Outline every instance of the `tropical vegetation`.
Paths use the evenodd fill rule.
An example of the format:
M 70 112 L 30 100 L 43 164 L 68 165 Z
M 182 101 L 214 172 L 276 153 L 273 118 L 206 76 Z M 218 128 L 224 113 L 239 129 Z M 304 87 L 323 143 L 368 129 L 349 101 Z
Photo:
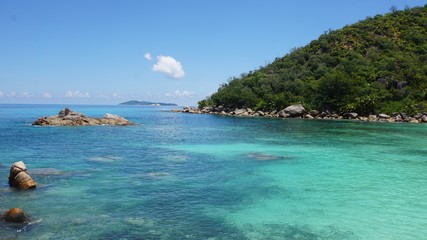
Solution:
M 391 12 L 384 15 L 378 15 L 340 29 L 326 32 L 306 46 L 295 49 L 281 58 L 277 58 L 271 63 L 258 69 L 230 79 L 227 83 L 223 83 L 214 94 L 199 102 L 199 107 L 212 106 L 222 106 L 230 109 L 247 107 L 257 110 L 280 110 L 292 104 L 302 103 L 306 108 L 340 113 L 347 112 L 356 112 L 360 114 L 402 112 L 412 113 L 427 111 L 427 4 L 423 7 L 417 7 L 410 9 L 398 10 L 392 7 Z

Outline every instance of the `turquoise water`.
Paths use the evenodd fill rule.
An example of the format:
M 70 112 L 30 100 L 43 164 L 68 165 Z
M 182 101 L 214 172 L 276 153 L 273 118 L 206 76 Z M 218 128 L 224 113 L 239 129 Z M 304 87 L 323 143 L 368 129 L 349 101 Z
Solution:
M 120 127 L 99 126 L 93 127 L 31 127 L 31 122 L 43 115 L 54 115 L 64 106 L 44 105 L 0 105 L 0 211 L 15 207 L 23 208 L 34 219 L 31 225 L 19 226 L 0 223 L 0 238 L 35 239 L 427 239 L 427 124 L 402 124 L 366 123 L 351 121 L 324 121 L 241 118 L 173 113 L 166 108 L 119 106 L 70 106 L 75 110 L 90 116 L 101 116 L 107 112 L 123 116 L 136 123 L 136 126 Z M 9 188 L 7 181 L 10 164 L 22 159 L 39 186 L 35 191 L 19 191 Z

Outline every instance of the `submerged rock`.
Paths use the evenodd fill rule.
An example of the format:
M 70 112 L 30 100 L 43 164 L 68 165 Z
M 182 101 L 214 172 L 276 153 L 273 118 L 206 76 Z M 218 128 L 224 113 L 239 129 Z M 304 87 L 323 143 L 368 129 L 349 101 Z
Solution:
M 152 227 L 156 225 L 157 223 L 153 219 L 142 217 L 129 217 L 125 219 L 125 222 L 128 224 L 138 226 Z
M 144 175 L 147 177 L 152 178 L 161 178 L 170 177 L 171 175 L 170 173 L 164 172 L 150 172 Z
M 84 218 L 76 218 L 72 220 L 72 224 L 76 225 L 76 226 L 80 225 L 84 225 L 88 223 L 88 220 Z
M 7 222 L 20 223 L 24 223 L 29 222 L 29 218 L 21 209 L 17 208 L 12 208 L 3 213 L 1 220 Z
M 9 181 L 9 185 L 16 188 L 25 190 L 28 189 L 36 188 L 36 183 L 32 178 L 27 171 L 25 164 L 21 161 L 17 162 L 16 162 L 11 166 L 10 170 Z
M 94 118 L 88 117 L 78 112 L 73 111 L 69 108 L 65 108 L 58 113 L 58 115 L 49 117 L 41 117 L 31 124 L 33 125 L 46 126 L 83 126 L 106 125 L 116 125 L 120 126 L 133 125 L 133 123 L 122 117 L 117 115 L 107 113 L 101 118 Z
M 176 162 L 184 162 L 188 161 L 188 159 L 189 157 L 185 155 L 169 155 L 171 156 L 166 156 L 165 159 L 169 161 Z
M 259 153 L 250 153 L 246 155 L 247 157 L 252 158 L 259 161 L 269 161 L 285 159 L 288 157 L 281 156 L 277 156 L 269 154 Z
M 122 157 L 109 155 L 105 155 L 103 156 L 97 156 L 88 158 L 87 160 L 92 162 L 105 163 L 111 163 L 119 161 L 124 159 Z
M 59 175 L 63 174 L 63 172 L 57 169 L 53 168 L 35 168 L 37 169 L 32 169 L 31 172 L 32 175 L 35 176 L 39 175 L 40 176 L 50 176 Z

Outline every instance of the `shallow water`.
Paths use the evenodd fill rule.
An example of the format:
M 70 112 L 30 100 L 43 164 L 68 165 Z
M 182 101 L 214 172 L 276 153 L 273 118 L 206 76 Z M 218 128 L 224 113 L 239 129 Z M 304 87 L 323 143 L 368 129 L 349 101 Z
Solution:
M 101 116 L 107 112 L 123 116 L 136 123 L 136 126 L 120 127 L 99 126 L 93 127 L 31 127 L 31 122 L 43 115 L 54 115 L 64 106 L 46 105 L 0 105 L 0 211 L 18 206 L 30 214 L 35 222 L 23 228 L 0 223 L 0 238 L 41 239 L 424 239 L 427 235 L 427 124 L 405 124 L 367 123 L 349 121 L 321 121 L 226 117 L 207 115 L 194 115 L 169 112 L 167 108 L 128 106 L 70 106 L 75 110 L 90 116 Z M 33 191 L 17 191 L 8 187 L 7 181 L 10 164 L 19 160 L 24 161 L 39 187 Z

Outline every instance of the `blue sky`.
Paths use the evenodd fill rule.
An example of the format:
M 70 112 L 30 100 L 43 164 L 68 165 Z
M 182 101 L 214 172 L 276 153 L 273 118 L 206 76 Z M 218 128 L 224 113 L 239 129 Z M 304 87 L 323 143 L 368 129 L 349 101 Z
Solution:
M 292 48 L 304 46 L 329 29 L 337 29 L 374 15 L 387 13 L 393 5 L 402 10 L 406 7 L 423 6 L 427 1 L 407 0 L 359 0 L 355 1 L 331 0 L 318 1 L 312 0 L 287 1 L 283 0 L 209 1 L 186 0 L 178 1 L 100 0 L 46 1 L 0 0 L 0 103 L 106 104 L 115 104 L 132 99 L 152 101 L 173 102 L 183 105 L 195 105 L 199 101 L 217 90 L 220 84 L 232 77 L 258 68 L 289 52 Z

